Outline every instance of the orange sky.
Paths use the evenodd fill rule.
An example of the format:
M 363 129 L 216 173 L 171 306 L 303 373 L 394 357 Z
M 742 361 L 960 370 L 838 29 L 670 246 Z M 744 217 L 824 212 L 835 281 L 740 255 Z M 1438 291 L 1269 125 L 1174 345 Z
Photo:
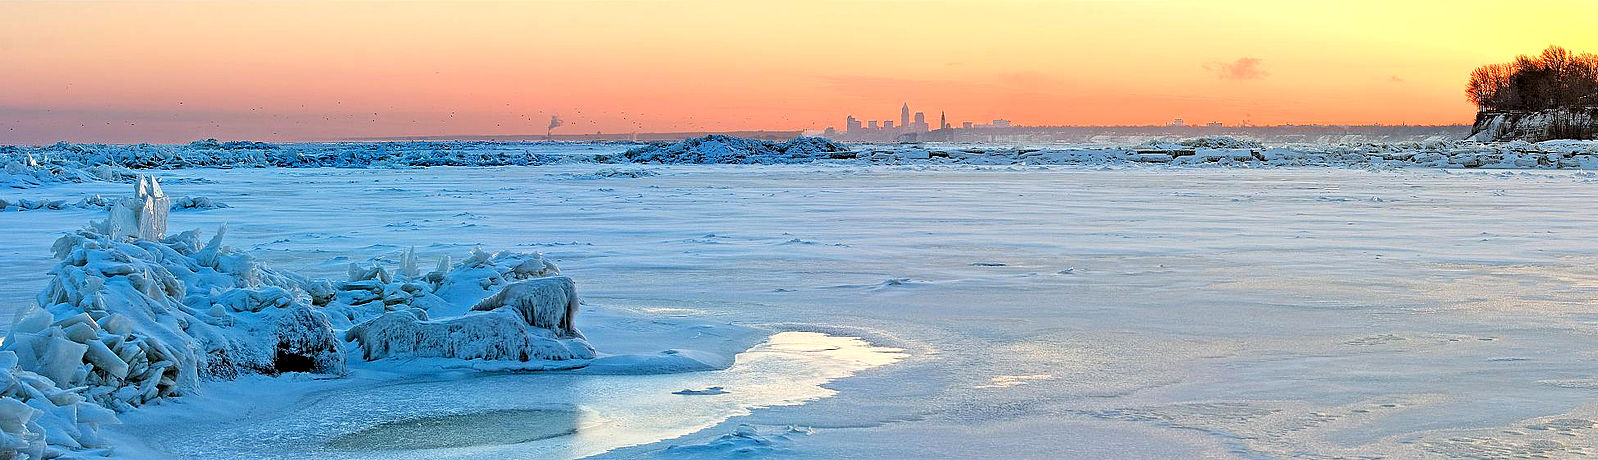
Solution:
M 1474 109 L 1463 99 L 1463 83 L 1472 67 L 1559 44 L 1578 51 L 1598 52 L 1598 1 L 1234 1 L 986 0 L 926 2 L 589 0 L 500 2 L 0 2 L 0 144 L 70 141 L 178 142 L 207 137 L 282 141 L 401 135 L 542 133 L 551 113 L 569 121 L 557 133 L 817 128 L 840 126 L 846 113 L 865 120 L 896 119 L 901 101 L 935 116 L 944 109 L 953 123 L 1008 118 L 1019 124 L 1159 124 L 1180 116 L 1190 122 L 1443 124 L 1470 122 Z

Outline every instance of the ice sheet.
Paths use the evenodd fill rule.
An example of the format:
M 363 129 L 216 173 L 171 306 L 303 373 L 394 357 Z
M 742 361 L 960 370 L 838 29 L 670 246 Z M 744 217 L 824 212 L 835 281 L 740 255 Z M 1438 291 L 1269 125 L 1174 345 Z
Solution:
M 425 261 L 475 246 L 541 250 L 581 283 L 588 303 L 672 321 L 690 320 L 818 329 L 907 350 L 904 361 L 827 384 L 838 394 L 806 404 L 754 411 L 676 440 L 614 451 L 617 456 L 651 455 L 669 444 L 705 445 L 747 423 L 767 432 L 792 424 L 815 429 L 786 444 L 794 456 L 830 457 L 845 453 L 920 456 L 1006 448 L 1051 443 L 1065 450 L 1139 438 L 1157 452 L 1279 457 L 1304 452 L 1332 455 L 1473 455 L 1500 452 L 1568 456 L 1595 453 L 1598 383 L 1598 270 L 1592 269 L 1598 234 L 1598 185 L 1590 173 L 1557 171 L 1365 170 L 1318 168 L 1236 169 L 801 165 L 791 166 L 633 166 L 651 174 L 595 174 L 616 166 L 575 164 L 526 168 L 180 170 L 165 175 L 214 180 L 204 188 L 168 180 L 173 195 L 204 194 L 231 208 L 172 214 L 172 229 L 231 224 L 230 240 L 278 267 L 331 277 L 371 257 L 393 264 L 411 244 Z M 0 214 L 0 232 L 12 240 L 1 252 L 0 299 L 8 309 L 29 300 L 42 286 L 49 240 L 94 214 L 86 210 Z M 61 198 L 122 191 L 123 184 L 58 184 L 16 192 Z M 599 348 L 659 349 L 629 333 L 609 342 L 580 318 L 578 324 Z M 640 320 L 612 326 L 643 331 L 662 325 Z M 705 383 L 671 385 L 670 391 L 717 386 Z

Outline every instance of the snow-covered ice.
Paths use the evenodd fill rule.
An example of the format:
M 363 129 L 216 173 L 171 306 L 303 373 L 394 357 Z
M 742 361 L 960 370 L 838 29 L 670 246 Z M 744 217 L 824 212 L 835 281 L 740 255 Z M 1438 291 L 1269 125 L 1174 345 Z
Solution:
M 207 196 L 230 207 L 170 214 L 169 230 L 228 228 L 225 242 L 264 266 L 312 279 L 368 278 L 370 290 L 327 286 L 329 324 L 340 331 L 389 312 L 338 307 L 376 290 L 432 306 L 423 322 L 458 316 L 499 287 L 462 284 L 416 296 L 404 286 L 447 256 L 458 267 L 478 249 L 541 255 L 575 283 L 584 303 L 573 323 L 597 354 L 583 369 L 548 372 L 498 372 L 532 368 L 424 358 L 357 362 L 344 378 L 247 374 L 118 414 L 122 424 L 98 427 L 106 442 L 128 456 L 407 458 L 470 457 L 729 457 L 770 452 L 797 458 L 1053 457 L 1270 458 L 1305 456 L 1469 457 L 1516 456 L 1580 457 L 1598 454 L 1598 315 L 1592 306 L 1598 298 L 1598 178 L 1589 172 L 1537 170 L 1584 162 L 1583 142 L 1490 146 L 1482 165 L 1502 165 L 1510 152 L 1525 169 L 1469 170 L 1453 160 L 1455 150 L 1371 147 L 1399 158 L 1443 155 L 1396 169 L 1339 160 L 1352 146 L 1312 146 L 1324 167 L 1263 167 L 1226 152 L 1256 146 L 1207 143 L 1167 162 L 1112 161 L 1059 166 L 1075 153 L 1045 149 L 1010 155 L 996 166 L 955 162 L 951 153 L 990 146 L 924 146 L 929 159 L 870 161 L 874 147 L 854 146 L 865 157 L 792 165 L 617 164 L 563 161 L 534 167 L 176 169 L 156 172 L 169 196 Z M 0 253 L 0 311 L 24 308 L 48 285 L 52 242 L 105 215 L 105 210 L 69 207 L 51 212 L 0 212 L 0 232 L 11 237 Z M 126 195 L 128 182 L 55 181 L 10 192 L 27 199 Z M 440 423 L 436 438 L 377 452 L 417 423 Z M 270 312 L 272 296 L 245 297 L 229 304 Z M 1517 152 L 1569 148 L 1570 156 L 1523 156 Z M 525 432 L 483 431 L 509 422 L 530 426 Z M 1218 158 L 1198 169 L 1178 158 Z M 1288 155 L 1265 145 L 1260 156 Z
M 1389 168 L 1592 169 L 1598 166 L 1598 141 L 1488 142 L 1437 139 L 1417 142 L 1317 144 L 1305 143 L 1272 143 L 1227 137 L 1155 138 L 1138 143 L 842 144 L 821 138 L 807 137 L 777 142 L 712 135 L 673 143 L 635 144 L 631 143 L 443 142 L 327 143 L 196 142 L 184 145 L 132 145 L 58 144 L 46 146 L 0 146 L 0 187 L 31 188 L 47 184 L 92 182 L 99 180 L 130 181 L 134 170 L 201 168 L 396 168 L 450 166 L 527 166 L 578 163 L 627 164 L 781 164 L 1076 165 L 1132 165 L 1165 164 L 1199 167 L 1277 167 L 1322 166 L 1353 168 Z M 644 170 L 606 168 L 568 177 L 595 178 L 647 174 Z

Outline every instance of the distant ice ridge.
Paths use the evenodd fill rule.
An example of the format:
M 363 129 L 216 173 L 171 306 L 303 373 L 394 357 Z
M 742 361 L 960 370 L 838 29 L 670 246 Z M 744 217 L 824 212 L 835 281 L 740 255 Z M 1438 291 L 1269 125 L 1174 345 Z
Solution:
M 679 142 L 639 145 L 621 152 L 619 144 L 484 142 L 412 142 L 283 144 L 202 141 L 184 145 L 127 145 L 61 144 L 34 147 L 0 146 L 0 187 L 28 188 L 55 182 L 131 181 L 131 170 L 198 168 L 276 167 L 297 168 L 322 167 L 357 168 L 456 166 L 529 166 L 559 163 L 643 164 L 777 164 L 827 162 L 855 164 L 1090 165 L 1140 164 L 1261 167 L 1284 166 L 1559 169 L 1564 168 L 1598 168 L 1598 141 L 1480 142 L 1467 140 L 1376 144 L 1265 144 L 1245 139 L 1214 137 L 1152 141 L 1136 145 L 1082 144 L 841 144 L 823 138 L 804 137 L 781 142 L 713 135 Z M 617 170 L 589 177 L 636 177 L 647 174 Z
M 821 160 L 852 158 L 849 147 L 823 138 L 813 137 L 799 137 L 784 143 L 719 135 L 711 135 L 674 143 L 649 145 L 631 149 L 622 154 L 621 158 L 627 161 L 641 163 L 737 164 L 806 163 Z
M 271 167 L 301 168 L 320 167 L 356 168 L 452 166 L 495 166 L 538 165 L 571 160 L 572 156 L 545 150 L 578 150 L 591 144 L 508 142 L 421 142 L 313 143 L 274 144 L 261 142 L 204 140 L 182 145 L 134 144 L 130 145 L 82 144 L 59 143 L 46 146 L 0 146 L 0 187 L 29 188 L 52 183 L 103 181 L 130 182 L 134 175 L 130 170 L 203 168 L 248 168 Z M 603 159 L 604 155 L 590 155 L 585 160 Z
M 110 209 L 112 201 L 99 195 L 95 195 L 75 201 L 63 199 L 9 199 L 0 198 L 0 211 L 24 211 L 47 210 L 82 209 Z M 169 209 L 173 211 L 190 210 L 203 210 L 225 208 L 230 207 L 226 203 L 203 196 L 183 196 L 169 199 Z
M 109 217 L 58 239 L 51 249 L 59 261 L 35 306 L 19 313 L 0 349 L 0 459 L 12 451 L 30 459 L 111 455 L 98 434 L 100 425 L 116 422 L 115 412 L 199 391 L 204 381 L 232 379 L 240 375 L 297 372 L 344 375 L 350 360 L 425 357 L 467 360 L 552 361 L 594 358 L 594 350 L 570 323 L 578 305 L 574 283 L 539 254 L 490 253 L 478 250 L 456 265 L 444 258 L 433 272 L 422 274 L 413 252 L 406 252 L 397 273 L 380 266 L 351 266 L 348 280 L 335 283 L 271 269 L 244 253 L 222 245 L 225 227 L 203 243 L 197 230 L 165 236 L 166 198 L 155 181 L 140 177 L 134 196 L 111 201 Z
M 1051 146 L 1027 147 L 939 145 L 856 145 L 856 158 L 874 163 L 891 164 L 1055 165 L 1173 165 L 1191 167 L 1299 167 L 1307 166 L 1359 168 L 1388 167 L 1539 169 L 1598 169 L 1598 141 L 1565 141 L 1488 143 L 1460 141 L 1418 143 L 1329 145 L 1323 144 L 1289 144 L 1269 146 L 1246 140 L 1221 137 L 1149 142 L 1135 146 Z
M 17 188 L 28 188 L 55 183 L 74 183 L 104 181 L 128 181 L 135 175 L 124 168 L 107 164 L 89 164 L 79 161 L 52 161 L 47 155 L 42 163 L 34 153 L 21 151 L 16 147 L 0 146 L 0 187 Z

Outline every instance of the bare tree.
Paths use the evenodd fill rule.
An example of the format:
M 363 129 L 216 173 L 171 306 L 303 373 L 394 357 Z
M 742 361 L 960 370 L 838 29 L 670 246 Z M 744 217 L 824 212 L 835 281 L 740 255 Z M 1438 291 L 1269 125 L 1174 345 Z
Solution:
M 1598 55 L 1587 53 L 1576 55 L 1561 47 L 1551 46 L 1535 57 L 1522 55 L 1507 63 L 1482 66 L 1473 71 L 1467 84 L 1466 97 L 1481 110 L 1539 110 L 1593 105 L 1598 102 Z

